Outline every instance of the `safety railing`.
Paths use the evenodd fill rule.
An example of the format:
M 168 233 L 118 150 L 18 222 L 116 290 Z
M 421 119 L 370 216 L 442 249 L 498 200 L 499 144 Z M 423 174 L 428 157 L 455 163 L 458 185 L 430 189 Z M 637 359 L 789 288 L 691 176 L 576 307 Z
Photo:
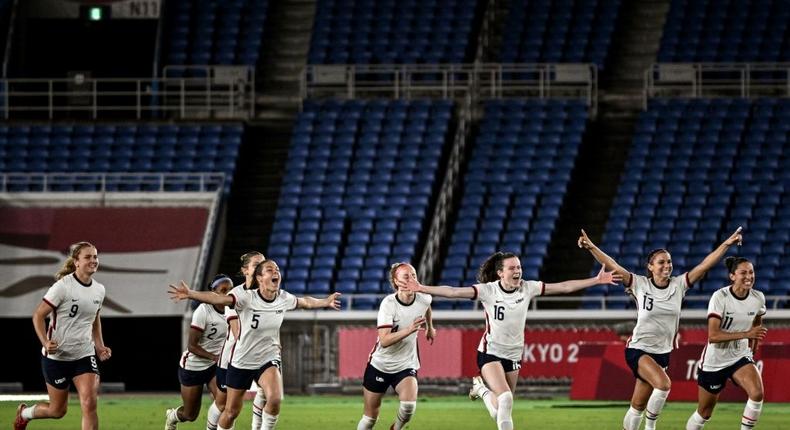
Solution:
M 72 192 L 76 191 L 91 192 L 134 192 L 138 191 L 153 192 L 182 191 L 205 192 L 222 192 L 226 176 L 222 173 L 159 173 L 137 172 L 123 172 L 121 173 L 10 173 L 0 174 L 0 192 L 4 193 L 23 192 Z
M 790 63 L 661 63 L 654 64 L 644 72 L 643 104 L 646 109 L 649 98 L 662 97 L 689 98 L 714 97 L 739 97 L 743 98 L 764 97 L 790 97 Z
M 72 79 L 0 79 L 0 115 L 6 119 L 101 119 L 105 118 L 166 119 L 249 119 L 254 113 L 254 82 L 237 78 L 233 73 L 216 75 L 154 78 L 105 78 L 93 79 L 79 76 Z
M 462 98 L 471 92 L 476 99 L 523 98 L 583 98 L 594 113 L 597 106 L 597 67 L 592 64 L 415 64 L 411 65 L 307 65 L 302 81 L 302 98 L 327 96 L 351 98 L 377 97 L 404 98 L 438 97 L 445 98 Z

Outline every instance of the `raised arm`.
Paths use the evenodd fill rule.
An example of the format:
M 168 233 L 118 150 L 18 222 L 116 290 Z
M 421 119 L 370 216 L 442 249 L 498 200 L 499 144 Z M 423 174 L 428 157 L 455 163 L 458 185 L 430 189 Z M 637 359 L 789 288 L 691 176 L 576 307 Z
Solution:
M 614 285 L 618 282 L 622 281 L 622 277 L 614 272 L 606 272 L 604 266 L 602 266 L 596 277 L 594 277 L 582 280 L 571 280 L 558 283 L 548 283 L 544 284 L 544 295 L 568 294 L 586 288 L 601 284 L 610 284 Z
M 767 329 L 761 325 L 761 320 L 755 319 L 755 322 L 753 326 L 750 330 L 743 332 L 726 332 L 721 329 L 721 319 L 717 316 L 709 316 L 708 321 L 708 342 L 713 343 L 719 343 L 742 339 L 750 339 L 750 345 L 752 342 L 756 343 L 764 338 L 767 332 Z
M 614 271 L 614 273 L 622 277 L 622 280 L 625 285 L 630 285 L 631 281 L 631 273 L 620 265 L 612 258 L 595 245 L 589 238 L 584 229 L 581 230 L 581 235 L 577 241 L 577 245 L 581 248 L 587 249 L 599 263 L 603 264 L 606 269 Z
M 396 286 L 405 288 L 410 291 L 423 293 L 435 296 L 458 299 L 475 299 L 478 293 L 474 287 L 461 287 L 439 286 L 426 286 L 421 284 L 417 281 L 412 279 L 407 283 L 403 283 L 399 280 L 395 280 Z
M 394 332 L 392 332 L 392 327 L 386 326 L 379 328 L 378 331 L 379 342 L 382 347 L 386 348 L 398 342 L 399 342 L 413 333 L 420 330 L 425 330 L 424 325 L 426 321 L 426 317 L 419 317 L 412 322 L 408 328 Z
M 328 308 L 336 310 L 340 310 L 340 304 L 339 297 L 341 293 L 336 292 L 331 294 L 323 299 L 318 299 L 307 296 L 297 298 L 297 309 L 307 309 Z
M 210 291 L 193 291 L 182 279 L 178 285 L 170 284 L 168 294 L 169 292 L 171 300 L 178 301 L 188 299 L 192 299 L 203 303 L 207 303 L 215 305 L 228 306 L 232 306 L 234 303 L 234 299 L 232 295 L 220 295 Z
M 709 270 L 724 256 L 729 247 L 735 244 L 741 245 L 742 239 L 742 227 L 738 227 L 738 229 L 728 238 L 709 254 L 696 266 L 692 270 L 688 272 L 688 279 L 689 283 L 693 284 L 700 280 L 705 274 Z

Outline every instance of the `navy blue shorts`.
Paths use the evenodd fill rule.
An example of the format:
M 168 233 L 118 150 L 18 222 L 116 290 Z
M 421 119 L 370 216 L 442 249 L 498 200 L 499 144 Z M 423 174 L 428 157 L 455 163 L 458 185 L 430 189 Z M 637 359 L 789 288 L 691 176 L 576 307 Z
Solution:
M 226 374 L 225 383 L 228 388 L 243 390 L 247 390 L 251 387 L 251 383 L 259 380 L 261 375 L 270 367 L 276 367 L 279 371 L 281 364 L 280 360 L 271 360 L 258 369 L 238 369 L 229 364 Z
M 717 371 L 707 372 L 698 367 L 697 374 L 697 382 L 700 387 L 713 394 L 717 394 L 721 392 L 726 385 L 727 379 L 731 380 L 737 385 L 736 381 L 732 377 L 737 370 L 746 365 L 754 363 L 752 359 L 744 357 L 735 363 L 723 369 Z
M 210 382 L 213 377 L 214 379 L 216 372 L 216 365 L 213 365 L 205 370 L 197 371 L 188 370 L 181 367 L 179 367 L 178 378 L 179 376 L 179 382 L 184 386 L 201 386 Z
M 216 384 L 219 390 L 223 392 L 227 392 L 226 380 L 227 370 L 217 366 L 215 376 L 216 374 Z
M 46 383 L 58 389 L 65 390 L 69 388 L 71 380 L 77 376 L 86 373 L 91 373 L 100 374 L 97 362 L 95 355 L 90 355 L 77 360 L 69 361 L 54 360 L 47 357 L 43 356 L 41 362 L 43 375 Z
M 404 379 L 408 377 L 413 377 L 417 378 L 417 370 L 411 368 L 395 373 L 385 373 L 380 371 L 368 363 L 365 370 L 363 380 L 363 387 L 372 392 L 377 393 L 385 393 L 390 386 L 394 388 Z
M 514 371 L 518 371 L 521 367 L 521 361 L 514 361 L 505 359 L 478 351 L 477 354 L 477 362 L 478 368 L 482 370 L 484 365 L 490 362 L 500 362 L 503 368 L 506 373 Z
M 635 378 L 639 379 L 645 382 L 648 382 L 639 376 L 638 371 L 638 365 L 640 358 L 644 355 L 648 355 L 662 368 L 666 371 L 669 365 L 670 357 L 670 353 L 657 354 L 653 353 L 649 353 L 639 349 L 631 348 L 625 348 L 625 359 Z

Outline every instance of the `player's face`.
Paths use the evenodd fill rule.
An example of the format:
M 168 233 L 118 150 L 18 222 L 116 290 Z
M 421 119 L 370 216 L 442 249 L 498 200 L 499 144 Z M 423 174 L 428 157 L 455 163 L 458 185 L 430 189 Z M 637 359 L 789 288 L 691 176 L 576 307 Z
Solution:
M 99 262 L 96 248 L 88 246 L 84 246 L 80 251 L 75 261 L 75 265 L 77 272 L 86 275 L 94 275 L 98 269 Z
M 257 280 L 260 286 L 265 289 L 272 291 L 279 289 L 281 278 L 280 270 L 277 264 L 272 261 L 263 262 L 263 269 Z
M 402 284 L 405 284 L 412 280 L 417 281 L 417 276 L 416 271 L 412 265 L 403 264 L 397 268 L 394 276 L 396 281 Z M 402 291 L 408 291 L 401 288 Z
M 511 287 L 519 287 L 521 280 L 522 270 L 519 257 L 512 257 L 504 260 L 502 269 L 497 272 L 503 285 Z
M 755 279 L 755 274 L 754 269 L 752 263 L 748 262 L 741 262 L 735 269 L 734 273 L 729 274 L 730 279 L 735 287 L 748 289 L 753 287 Z
M 648 269 L 652 274 L 654 279 L 666 279 L 670 277 L 673 269 L 672 259 L 669 253 L 665 252 L 659 252 L 654 255 L 651 261 L 648 265 Z
M 241 270 L 246 279 L 250 279 L 254 273 L 255 268 L 261 263 L 264 259 L 262 255 L 256 255 L 251 257 L 247 264 L 248 265 L 243 266 Z
M 215 293 L 216 293 L 220 295 L 226 295 L 228 292 L 233 287 L 232 283 L 225 281 L 227 282 L 223 282 L 214 289 Z

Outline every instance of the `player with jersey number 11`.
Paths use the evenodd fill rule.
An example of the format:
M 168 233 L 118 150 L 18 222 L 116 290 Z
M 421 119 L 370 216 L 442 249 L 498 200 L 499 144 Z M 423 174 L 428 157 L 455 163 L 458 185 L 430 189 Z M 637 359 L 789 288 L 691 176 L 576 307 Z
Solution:
M 473 378 L 473 386 L 470 392 L 471 399 L 482 398 L 491 418 L 496 421 L 498 430 L 512 430 L 514 425 L 512 419 L 513 395 L 518 379 L 524 347 L 524 333 L 527 313 L 532 298 L 543 295 L 568 294 L 600 284 L 614 284 L 622 279 L 620 275 L 602 269 L 596 277 L 580 280 L 572 280 L 556 283 L 522 280 L 522 267 L 518 256 L 508 252 L 496 252 L 481 265 L 477 277 L 478 283 L 470 287 L 425 286 L 413 279 L 406 281 L 396 280 L 396 285 L 415 292 L 450 298 L 479 299 L 485 311 L 486 328 L 477 350 L 477 362 L 482 377 Z

